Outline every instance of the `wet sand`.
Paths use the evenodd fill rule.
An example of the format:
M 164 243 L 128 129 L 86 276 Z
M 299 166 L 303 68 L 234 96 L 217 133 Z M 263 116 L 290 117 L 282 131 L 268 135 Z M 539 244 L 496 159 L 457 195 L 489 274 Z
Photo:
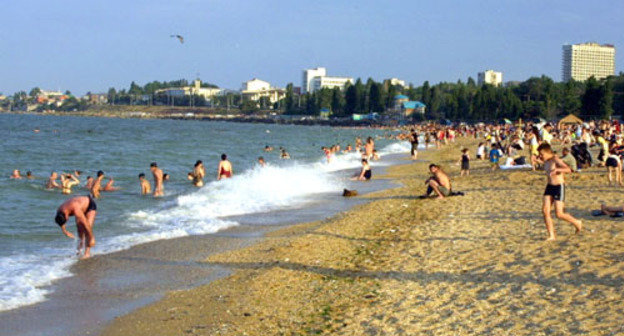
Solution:
M 422 192 L 428 161 L 390 169 L 390 176 L 401 181 L 405 186 L 369 195 L 373 201 L 328 220 L 293 226 L 271 233 L 266 240 L 246 248 L 211 256 L 205 264 L 239 269 L 232 275 L 196 289 L 170 292 L 163 300 L 118 318 L 104 330 L 103 335 L 285 335 L 308 334 L 357 335 L 561 335 L 577 334 L 598 335 L 624 334 L 624 242 L 622 232 L 624 220 L 607 217 L 590 217 L 589 210 L 599 208 L 599 202 L 615 203 L 621 200 L 622 189 L 607 186 L 603 168 L 593 168 L 568 177 L 567 210 L 584 221 L 586 231 L 576 236 L 572 226 L 555 219 L 558 241 L 545 243 L 546 233 L 540 209 L 545 180 L 542 172 L 518 171 L 489 172 L 485 162 L 472 162 L 471 177 L 458 177 L 459 144 L 439 150 L 422 153 L 423 159 L 442 163 L 454 180 L 454 189 L 467 195 L 440 200 L 420 200 L 415 197 Z

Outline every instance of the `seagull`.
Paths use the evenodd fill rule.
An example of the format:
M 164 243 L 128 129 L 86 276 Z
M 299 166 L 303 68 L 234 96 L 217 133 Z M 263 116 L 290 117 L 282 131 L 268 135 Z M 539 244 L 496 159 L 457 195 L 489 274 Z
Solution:
M 180 42 L 181 43 L 183 44 L 184 42 L 184 37 L 180 35 L 170 35 L 170 37 L 172 37 L 173 39 L 173 37 L 177 38 Z

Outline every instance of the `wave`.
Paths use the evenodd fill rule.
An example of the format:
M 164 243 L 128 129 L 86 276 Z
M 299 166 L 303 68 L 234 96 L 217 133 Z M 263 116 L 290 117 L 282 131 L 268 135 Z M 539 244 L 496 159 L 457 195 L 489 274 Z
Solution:
M 333 172 L 360 167 L 361 154 L 356 153 L 338 154 L 328 165 L 324 156 L 314 163 L 305 164 L 294 161 L 284 161 L 277 165 L 257 166 L 229 179 L 208 183 L 202 188 L 190 193 L 179 196 L 155 209 L 147 209 L 129 213 L 124 215 L 123 223 L 129 233 L 117 236 L 100 238 L 97 245 L 92 252 L 96 254 L 105 254 L 126 249 L 138 244 L 164 239 L 176 238 L 191 235 L 210 234 L 239 224 L 228 219 L 229 216 L 252 214 L 305 205 L 320 194 L 341 192 L 346 185 L 346 179 L 337 177 Z M 73 251 L 75 240 L 70 249 L 48 249 L 37 254 L 22 254 L 0 258 L 0 267 L 3 271 L 0 281 L 0 311 L 12 309 L 44 300 L 50 289 L 45 288 L 55 280 L 70 276 L 69 268 L 77 260 L 69 255 L 68 251 Z M 380 156 L 409 152 L 410 146 L 409 142 L 392 143 L 379 151 Z

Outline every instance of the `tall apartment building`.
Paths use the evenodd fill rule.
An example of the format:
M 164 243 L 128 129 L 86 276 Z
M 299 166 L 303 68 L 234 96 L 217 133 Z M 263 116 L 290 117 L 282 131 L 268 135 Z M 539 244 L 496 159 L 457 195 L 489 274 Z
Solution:
M 593 76 L 597 79 L 602 79 L 615 74 L 615 46 L 607 44 L 601 45 L 597 43 L 588 43 L 568 45 L 563 45 L 562 70 L 562 80 L 566 82 L 571 80 L 584 81 Z
M 494 86 L 499 86 L 501 85 L 503 80 L 503 76 L 502 72 L 498 72 L 491 70 L 486 70 L 486 71 L 478 73 L 478 85 L 480 86 L 484 84 L 490 84 Z
M 310 93 L 314 92 L 323 88 L 327 88 L 332 89 L 336 87 L 343 89 L 347 83 L 354 83 L 353 78 L 347 77 L 327 76 L 327 72 L 325 68 L 321 67 L 313 69 L 307 69 L 303 71 L 302 93 Z

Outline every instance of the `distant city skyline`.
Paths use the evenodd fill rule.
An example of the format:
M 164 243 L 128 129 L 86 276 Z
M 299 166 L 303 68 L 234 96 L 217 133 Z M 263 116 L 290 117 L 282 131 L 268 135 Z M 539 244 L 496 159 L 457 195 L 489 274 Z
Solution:
M 503 72 L 505 81 L 521 80 L 544 74 L 557 81 L 561 80 L 561 45 L 589 42 L 614 44 L 616 49 L 616 74 L 624 70 L 624 3 L 606 0 L 592 1 L 481 1 L 477 2 L 437 1 L 420 2 L 336 1 L 321 0 L 312 2 L 212 0 L 75 1 L 46 2 L 35 0 L 26 2 L 10 2 L 2 5 L 4 27 L 0 32 L 2 75 L 0 79 L 0 93 L 8 95 L 37 86 L 46 90 L 70 90 L 79 96 L 87 92 L 106 92 L 109 87 L 128 88 L 132 80 L 142 85 L 150 81 L 200 78 L 223 88 L 238 89 L 241 83 L 256 77 L 281 88 L 291 81 L 296 86 L 301 86 L 301 74 L 304 69 L 326 67 L 331 75 L 380 80 L 394 77 L 419 86 L 426 80 L 433 82 L 477 79 L 477 73 L 489 69 Z M 172 36 L 178 34 L 184 37 L 184 43 Z

